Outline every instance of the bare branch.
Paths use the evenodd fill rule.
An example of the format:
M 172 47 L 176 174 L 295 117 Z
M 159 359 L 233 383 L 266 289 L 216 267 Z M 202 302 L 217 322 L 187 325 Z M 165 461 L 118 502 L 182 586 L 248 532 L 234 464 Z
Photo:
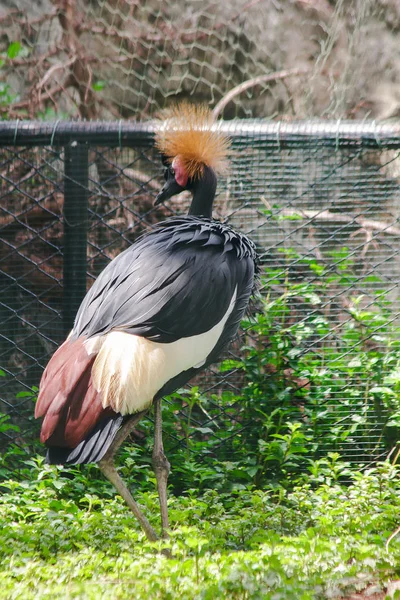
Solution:
M 18 114 L 16 111 L 30 108 L 31 103 L 31 99 L 21 101 L 13 104 L 11 107 L 7 106 L 0 106 L 0 113 L 4 113 L 11 114 L 13 113 Z M 70 85 L 67 81 L 62 84 L 57 85 L 50 89 L 45 91 L 41 96 L 41 101 L 46 99 L 51 98 L 62 91 L 66 91 L 64 89 Z
M 161 43 L 164 45 L 166 40 L 170 39 L 176 42 L 178 41 L 185 44 L 189 44 L 207 39 L 211 33 L 217 32 L 221 29 L 226 27 L 230 23 L 234 22 L 247 11 L 248 11 L 263 0 L 251 0 L 241 8 L 242 9 L 226 21 L 221 21 L 215 24 L 209 32 L 203 31 L 197 31 L 194 33 L 183 33 L 174 28 L 165 21 L 160 21 L 157 25 L 161 35 L 156 33 L 145 36 L 147 41 L 155 43 Z
M 302 8 L 309 10 L 314 10 L 318 12 L 322 16 L 329 17 L 332 15 L 333 9 L 331 5 L 329 4 L 328 0 L 295 0 L 296 5 L 297 3 Z
M 12 19 L 13 24 L 17 24 L 21 27 L 28 28 L 30 29 L 32 26 L 39 25 L 58 16 L 58 9 L 55 9 L 49 13 L 48 13 L 36 18 L 28 17 L 24 10 L 18 9 L 10 10 L 6 13 L 0 17 L 0 25 L 10 19 Z
M 141 183 L 142 184 L 151 189 L 158 192 L 160 188 L 160 184 L 158 180 L 149 179 L 149 175 L 137 169 L 132 169 L 127 167 L 122 170 L 122 174 L 134 183 L 136 183 L 139 187 Z
M 251 88 L 261 84 L 281 80 L 290 77 L 294 77 L 304 75 L 310 72 L 310 68 L 299 68 L 297 69 L 285 70 L 264 75 L 259 76 L 245 81 L 232 89 L 218 102 L 213 111 L 214 118 L 216 119 L 228 104 L 238 95 Z
M 0 17 L 0 24 L 1 24 L 11 18 L 15 15 L 20 15 L 24 13 L 22 11 L 18 9 L 14 9 L 9 11 Z
M 61 9 L 58 15 L 60 24 L 63 30 L 63 41 L 70 57 L 70 84 L 78 91 L 80 102 L 78 108 L 81 117 L 90 119 L 97 117 L 96 98 L 91 87 L 93 76 L 93 72 L 89 65 L 88 59 L 84 45 L 80 42 L 78 33 L 79 29 L 79 19 L 77 15 L 76 0 L 59 0 Z
M 41 90 L 56 71 L 66 69 L 73 64 L 76 59 L 76 56 L 74 56 L 64 63 L 59 63 L 55 64 L 50 67 L 42 78 L 35 87 L 39 94 L 39 102 L 40 98 Z
M 29 27 L 29 28 L 35 25 L 39 25 L 58 16 L 58 9 L 54 9 L 54 10 L 48 13 L 41 16 L 42 17 L 33 18 L 29 17 L 29 22 L 27 16 L 25 16 L 25 20 L 22 20 L 18 21 L 22 26 Z
M 400 533 L 400 527 L 398 527 L 389 537 L 386 542 L 385 546 L 386 552 L 389 552 L 389 545 L 392 540 Z
M 385 234 L 398 236 L 400 233 L 400 228 L 386 222 L 369 219 L 359 216 L 345 215 L 337 213 L 334 213 L 328 210 L 318 211 L 299 209 L 283 209 L 279 214 L 290 217 L 291 216 L 302 217 L 306 219 L 335 223 L 341 223 L 356 224 L 365 230 L 372 230 L 381 232 Z

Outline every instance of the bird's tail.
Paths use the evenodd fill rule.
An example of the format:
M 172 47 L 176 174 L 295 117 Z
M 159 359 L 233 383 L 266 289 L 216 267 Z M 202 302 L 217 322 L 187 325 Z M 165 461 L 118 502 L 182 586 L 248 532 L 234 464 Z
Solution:
M 72 464 L 98 462 L 104 455 L 124 421 L 124 417 L 109 407 L 103 407 L 101 393 L 95 387 L 92 380 L 92 367 L 97 355 L 96 348 L 88 344 L 84 337 L 73 340 L 67 339 L 55 353 L 48 364 L 42 377 L 38 399 L 35 411 L 35 417 L 43 417 L 40 440 L 48 447 L 47 462 L 54 464 Z
M 71 465 L 93 463 L 99 462 L 103 457 L 110 446 L 122 424 L 127 417 L 123 417 L 119 414 L 115 414 L 104 418 L 94 427 L 74 449 L 58 446 L 48 447 L 46 458 L 47 464 L 58 464 Z

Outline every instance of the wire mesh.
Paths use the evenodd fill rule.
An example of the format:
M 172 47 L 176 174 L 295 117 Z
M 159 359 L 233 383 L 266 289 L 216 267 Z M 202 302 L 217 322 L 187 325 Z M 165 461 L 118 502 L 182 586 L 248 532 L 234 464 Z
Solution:
M 0 41 L 2 80 L 0 86 L 0 111 L 12 118 L 61 118 L 79 116 L 83 118 L 130 118 L 143 119 L 168 104 L 171 98 L 192 98 L 216 106 L 226 120 L 234 117 L 303 118 L 317 117 L 342 118 L 389 118 L 398 115 L 399 101 L 397 48 L 400 10 L 397 0 L 229 0 L 225 2 L 192 0 L 148 0 L 144 2 L 133 0 L 44 0 L 39 3 L 13 0 L 0 8 L 0 20 L 4 34 Z
M 222 368 L 214 366 L 194 382 L 202 394 L 194 411 L 185 398 L 170 401 L 175 427 L 168 431 L 172 446 L 187 447 L 189 437 L 193 440 L 192 451 L 196 453 L 196 440 L 208 438 L 213 452 L 222 459 L 228 457 L 244 430 L 254 424 L 243 421 L 243 404 L 251 399 L 272 409 L 285 405 L 292 420 L 320 428 L 319 454 L 337 450 L 352 461 L 376 460 L 386 447 L 388 414 L 384 385 L 396 365 L 385 359 L 398 334 L 400 254 L 399 194 L 400 188 L 400 129 L 398 125 L 377 126 L 372 123 L 305 122 L 296 124 L 270 123 L 255 120 L 224 123 L 233 140 L 230 176 L 219 182 L 214 215 L 246 233 L 258 244 L 262 261 L 260 297 L 253 308 L 253 316 L 227 354 Z M 162 180 L 161 162 L 153 146 L 152 125 L 125 123 L 1 123 L 0 129 L 1 227 L 1 256 L 0 409 L 20 430 L 0 429 L 0 441 L 3 447 L 11 441 L 22 444 L 36 440 L 38 426 L 33 420 L 33 399 L 45 363 L 64 337 L 65 291 L 63 287 L 63 256 L 65 252 L 65 199 L 69 181 L 84 188 L 88 199 L 86 272 L 88 286 L 110 260 L 161 219 L 188 211 L 189 196 L 185 193 L 163 206 L 152 206 Z M 86 181 L 78 163 L 76 173 L 65 165 L 72 146 L 83 145 L 87 152 Z M 249 365 L 258 360 L 253 381 L 243 371 L 241 363 L 246 356 Z M 285 343 L 285 361 L 278 365 L 275 352 Z M 192 425 L 190 433 L 181 426 L 190 417 Z M 259 315 L 271 315 L 268 327 Z M 273 401 L 266 396 L 278 385 Z M 268 357 L 261 363 L 259 349 Z

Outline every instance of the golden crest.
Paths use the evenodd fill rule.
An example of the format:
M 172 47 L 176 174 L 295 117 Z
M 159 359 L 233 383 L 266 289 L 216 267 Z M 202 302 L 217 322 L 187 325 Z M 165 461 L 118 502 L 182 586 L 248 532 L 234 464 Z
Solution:
M 189 178 L 197 178 L 201 176 L 206 165 L 219 174 L 223 173 L 227 170 L 228 164 L 227 156 L 230 145 L 230 141 L 226 134 L 221 131 L 215 121 L 209 108 L 203 105 L 194 105 L 187 103 L 181 103 L 165 110 L 160 115 L 162 122 L 156 136 L 156 146 L 167 159 L 172 163 L 173 159 L 178 156 Z

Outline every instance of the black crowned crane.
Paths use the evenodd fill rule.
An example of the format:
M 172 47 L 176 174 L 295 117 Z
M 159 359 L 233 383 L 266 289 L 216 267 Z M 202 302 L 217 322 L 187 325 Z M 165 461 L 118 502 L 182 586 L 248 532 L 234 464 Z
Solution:
M 77 464 L 96 463 L 125 500 L 139 521 L 148 538 L 154 542 L 158 536 L 138 506 L 113 464 L 115 453 L 143 415 L 154 405 L 155 427 L 153 462 L 160 502 L 163 536 L 168 531 L 167 488 L 169 464 L 164 454 L 162 439 L 161 398 L 182 386 L 200 371 L 217 360 L 222 351 L 236 334 L 253 290 L 257 261 L 255 247 L 248 238 L 222 223 L 212 219 L 212 210 L 217 184 L 217 174 L 225 168 L 229 141 L 213 122 L 208 108 L 180 104 L 170 111 L 156 137 L 156 143 L 163 156 L 166 183 L 156 198 L 156 205 L 187 189 L 194 195 L 188 216 L 174 217 L 160 223 L 112 261 L 99 276 L 85 297 L 77 314 L 72 332 L 52 357 L 42 377 L 35 416 L 42 417 L 41 440 L 47 447 L 47 462 L 53 464 Z

